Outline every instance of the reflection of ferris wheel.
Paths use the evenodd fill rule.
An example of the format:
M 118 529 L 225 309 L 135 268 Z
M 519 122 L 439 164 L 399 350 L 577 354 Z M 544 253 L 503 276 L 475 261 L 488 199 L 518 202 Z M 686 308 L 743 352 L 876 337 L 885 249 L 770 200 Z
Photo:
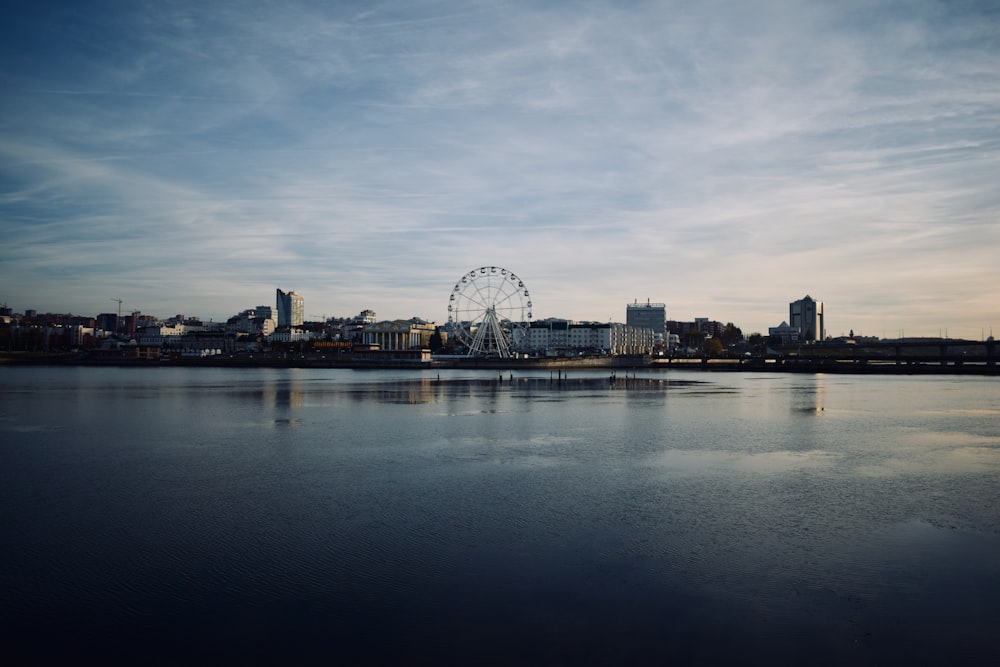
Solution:
M 518 348 L 525 346 L 531 317 L 531 303 L 529 293 L 521 279 L 508 270 L 494 266 L 475 269 L 463 275 L 452 291 L 448 308 L 449 327 L 469 356 L 513 357 Z

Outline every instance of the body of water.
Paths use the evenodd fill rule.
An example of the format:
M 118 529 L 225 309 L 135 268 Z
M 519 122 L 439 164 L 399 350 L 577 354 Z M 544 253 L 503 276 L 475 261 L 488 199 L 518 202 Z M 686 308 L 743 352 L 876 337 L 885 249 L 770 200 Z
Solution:
M 888 664 L 997 663 L 1000 652 L 1000 384 L 995 378 L 643 372 L 610 378 L 604 372 L 533 373 L 174 368 L 0 368 L 0 591 L 0 624 L 5 650 L 41 664 L 86 659 L 147 664 Z

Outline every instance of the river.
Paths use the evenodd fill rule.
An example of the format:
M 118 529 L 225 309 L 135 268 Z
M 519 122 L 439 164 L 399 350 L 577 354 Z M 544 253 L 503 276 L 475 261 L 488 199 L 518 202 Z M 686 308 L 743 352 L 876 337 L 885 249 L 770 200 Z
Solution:
M 89 659 L 146 664 L 886 664 L 997 663 L 1000 653 L 1000 381 L 986 377 L 857 376 L 679 371 L 583 372 L 410 371 L 326 369 L 0 367 L 1 632 L 4 646 L 42 664 Z

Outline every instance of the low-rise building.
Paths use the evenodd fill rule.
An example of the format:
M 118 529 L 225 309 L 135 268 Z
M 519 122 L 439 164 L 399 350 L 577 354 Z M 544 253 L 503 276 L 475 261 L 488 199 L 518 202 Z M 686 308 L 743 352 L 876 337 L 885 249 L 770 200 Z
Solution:
M 619 323 L 575 323 L 565 320 L 549 319 L 532 323 L 527 334 L 527 341 L 525 347 L 530 354 L 552 356 L 575 356 L 579 354 L 642 355 L 651 353 L 657 341 L 657 334 L 651 328 L 637 327 Z
M 312 332 L 302 330 L 295 328 L 281 328 L 273 332 L 266 337 L 268 341 L 274 343 L 287 343 L 311 340 L 313 336 Z
M 784 344 L 796 343 L 800 337 L 801 331 L 799 327 L 789 325 L 786 321 L 782 321 L 780 325 L 776 327 L 770 327 L 768 333 L 771 343 Z
M 362 338 L 364 344 L 377 346 L 382 350 L 401 350 L 426 349 L 430 347 L 430 339 L 434 334 L 437 328 L 435 324 L 431 323 L 402 320 L 392 320 L 363 325 Z

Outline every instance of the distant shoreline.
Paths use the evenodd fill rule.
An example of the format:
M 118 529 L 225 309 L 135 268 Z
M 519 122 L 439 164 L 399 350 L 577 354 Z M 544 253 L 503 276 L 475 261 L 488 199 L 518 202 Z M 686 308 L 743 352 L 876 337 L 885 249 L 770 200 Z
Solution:
M 282 357 L 248 355 L 171 359 L 148 359 L 78 353 L 0 353 L 0 366 L 47 366 L 126 367 L 307 368 L 385 369 L 407 370 L 462 369 L 492 370 L 502 372 L 522 370 L 684 370 L 708 372 L 750 372 L 888 375 L 953 375 L 1000 376 L 1000 367 L 989 363 L 893 362 L 867 363 L 830 359 L 676 359 L 632 356 L 569 358 L 488 359 L 480 358 L 419 361 L 320 358 L 310 355 Z

